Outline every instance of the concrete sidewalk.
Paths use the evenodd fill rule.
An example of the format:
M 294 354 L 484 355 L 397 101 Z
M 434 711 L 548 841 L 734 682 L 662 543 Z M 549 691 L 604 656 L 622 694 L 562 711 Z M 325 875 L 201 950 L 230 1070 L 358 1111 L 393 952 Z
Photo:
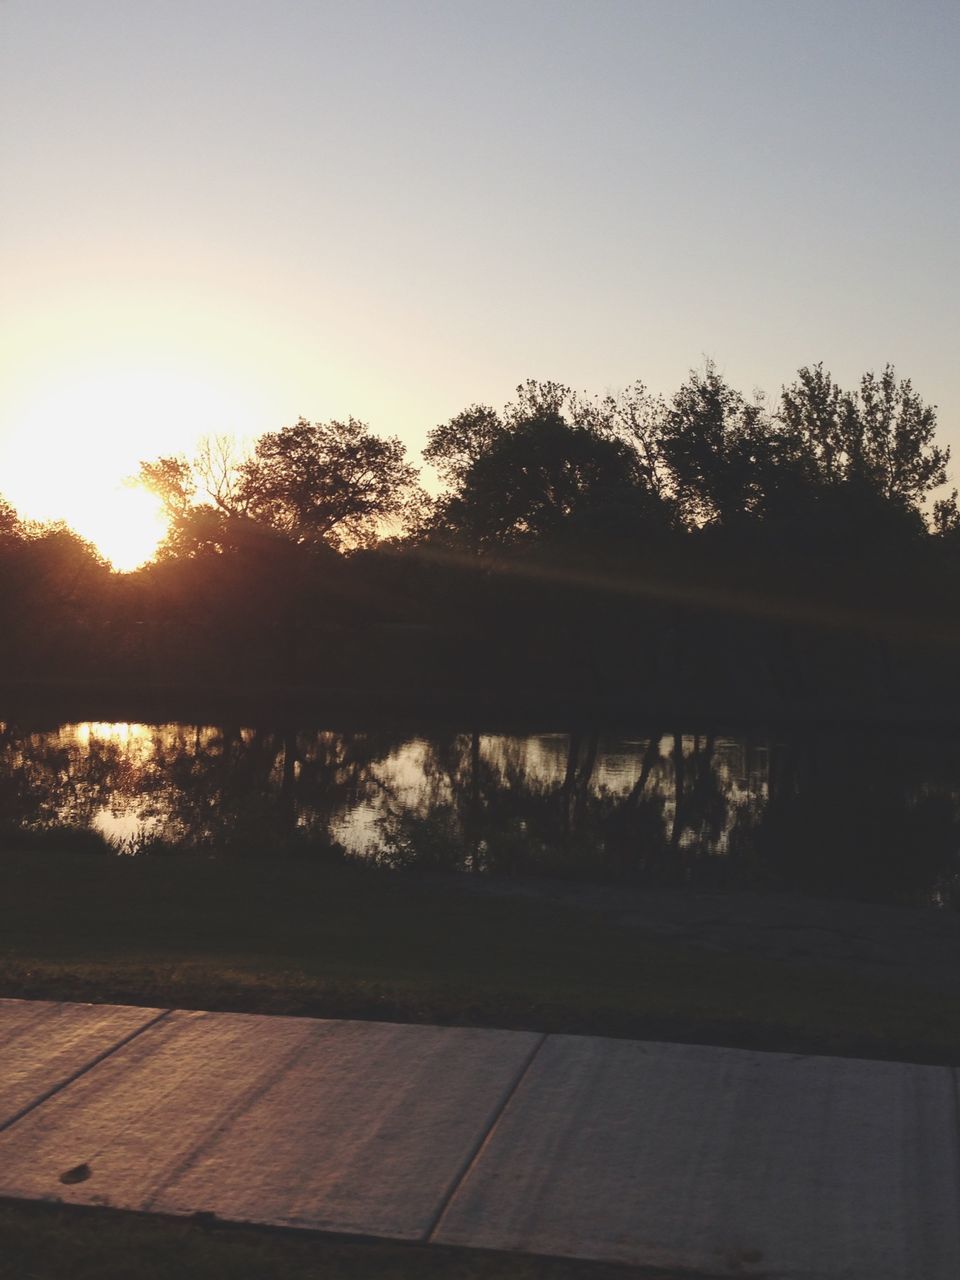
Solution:
M 387 1238 L 620 1261 L 720 1275 L 945 1280 L 960 1276 L 960 1143 L 957 1070 L 946 1068 L 572 1036 L 0 1000 L 0 1195 L 176 1214 L 208 1213 L 232 1220 Z

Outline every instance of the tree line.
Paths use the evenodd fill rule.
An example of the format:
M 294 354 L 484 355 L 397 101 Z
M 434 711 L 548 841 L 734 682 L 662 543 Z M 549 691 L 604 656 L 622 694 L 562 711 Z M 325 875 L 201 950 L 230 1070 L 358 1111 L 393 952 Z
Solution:
M 8 616 L 0 651 L 6 670 L 37 678 L 54 671 L 156 682 L 211 680 L 316 686 L 568 689 L 584 696 L 720 689 L 769 701 L 883 686 L 894 694 L 934 696 L 947 677 L 960 619 L 960 514 L 956 491 L 947 493 L 949 450 L 937 442 L 937 413 L 891 365 L 844 390 L 821 364 L 802 368 L 774 403 L 743 395 L 710 362 L 667 399 L 637 383 L 617 395 L 588 396 L 559 383 L 526 381 L 503 409 L 473 404 L 429 432 L 423 458 L 440 480 L 439 491 L 428 494 L 400 439 L 379 435 L 358 420 L 298 423 L 260 437 L 244 456 L 224 437 L 206 440 L 195 455 L 144 460 L 137 479 L 162 500 L 170 528 L 156 560 L 132 575 L 112 575 L 93 549 L 64 527 L 25 525 L 7 504 L 0 505 L 0 582 Z
M 248 457 L 236 457 L 227 439 L 207 440 L 195 458 L 167 457 L 142 464 L 139 480 L 162 498 L 171 529 L 163 554 L 175 558 L 236 550 L 254 530 L 267 530 L 299 545 L 347 553 L 385 542 L 449 546 L 483 555 L 557 539 L 624 544 L 626 551 L 656 532 L 751 531 L 799 541 L 839 536 L 841 524 L 874 535 L 882 524 L 900 533 L 949 532 L 959 523 L 956 492 L 928 504 L 928 496 L 946 485 L 949 450 L 936 443 L 936 413 L 891 366 L 864 375 L 854 393 L 841 388 L 821 365 L 803 368 L 774 407 L 743 397 L 708 363 L 668 401 L 638 383 L 617 395 L 590 398 L 558 383 L 527 381 L 503 410 L 475 404 L 430 431 L 422 458 L 436 469 L 444 486 L 438 497 L 427 497 L 399 439 L 378 436 L 358 420 L 298 424 L 260 437 Z

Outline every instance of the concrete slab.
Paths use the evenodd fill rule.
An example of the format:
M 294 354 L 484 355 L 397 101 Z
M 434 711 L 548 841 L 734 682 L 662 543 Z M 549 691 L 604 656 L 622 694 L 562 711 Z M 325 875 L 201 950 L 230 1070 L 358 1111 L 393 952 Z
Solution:
M 161 1010 L 117 1006 L 0 999 L 0 1130 L 12 1123 L 22 1114 L 127 1038 L 160 1016 Z
M 207 1212 L 230 1219 L 412 1240 L 425 1238 L 453 1186 L 468 1164 L 541 1039 L 526 1033 L 218 1014 L 174 1012 L 0 1136 L 0 1194 L 184 1214 Z
M 561 1036 L 547 1039 L 431 1237 L 443 1243 L 620 1261 L 721 1274 L 885 1280 L 954 1280 L 960 1273 L 960 1179 L 957 1143 L 957 1099 L 952 1071 L 944 1068 Z

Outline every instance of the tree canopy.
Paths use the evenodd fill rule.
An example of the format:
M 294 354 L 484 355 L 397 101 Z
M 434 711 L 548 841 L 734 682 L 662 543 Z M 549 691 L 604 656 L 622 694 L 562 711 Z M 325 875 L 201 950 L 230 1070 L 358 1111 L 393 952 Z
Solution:
M 376 542 L 390 526 L 401 526 L 414 510 L 420 497 L 416 469 L 406 461 L 404 445 L 396 438 L 379 437 L 357 419 L 314 424 L 302 418 L 293 426 L 261 436 L 248 456 L 237 457 L 225 438 L 204 441 L 196 458 L 168 457 L 141 463 L 139 481 L 160 496 L 171 525 L 165 553 L 175 557 L 210 550 L 222 552 L 250 544 L 259 528 L 269 530 L 301 545 L 348 551 Z
M 595 398 L 557 382 L 528 381 L 500 408 L 474 403 L 429 431 L 423 456 L 439 478 L 429 501 L 402 443 L 354 419 L 297 423 L 262 436 L 246 451 L 221 436 L 202 441 L 194 458 L 167 456 L 143 462 L 138 479 L 161 498 L 170 532 L 158 560 L 129 575 L 114 575 L 95 549 L 64 527 L 35 525 L 0 499 L 0 653 L 9 671 L 46 676 L 55 670 L 162 682 L 257 679 L 295 684 L 320 678 L 357 686 L 417 670 L 424 681 L 498 681 L 515 667 L 526 682 L 579 680 L 591 689 L 642 661 L 648 669 L 705 681 L 717 654 L 734 670 L 781 651 L 783 626 L 793 627 L 799 651 L 832 654 L 828 640 L 849 616 L 865 616 L 897 645 L 920 617 L 923 643 L 949 631 L 960 611 L 960 507 L 945 485 L 950 452 L 936 438 L 936 412 L 889 366 L 846 390 L 820 365 L 803 366 L 775 400 L 746 397 L 709 362 L 666 398 L 639 384 Z M 833 662 L 812 658 L 813 671 L 830 673 Z M 911 670 L 911 683 L 926 672 L 924 655 Z M 862 635 L 850 645 L 860 663 Z
M 251 458 L 244 464 L 240 489 L 247 512 L 300 543 L 322 543 L 341 551 L 372 544 L 389 525 L 399 526 L 417 498 L 417 470 L 406 461 L 404 444 L 396 437 L 379 437 L 354 418 L 313 424 L 302 418 L 294 426 L 261 436 Z
M 608 545 L 618 537 L 624 547 L 657 531 L 737 531 L 741 538 L 764 526 L 769 536 L 815 547 L 885 529 L 897 538 L 929 529 L 944 535 L 960 527 L 956 496 L 935 497 L 946 481 L 949 450 L 936 442 L 936 413 L 889 364 L 878 374 L 866 372 L 853 392 L 842 389 L 821 364 L 802 367 L 771 408 L 759 395 L 747 400 L 709 361 L 667 399 L 651 394 L 640 381 L 620 393 L 591 398 L 557 382 L 526 381 L 502 410 L 475 403 L 429 431 L 422 458 L 438 473 L 442 488 L 428 501 L 400 439 L 376 434 L 356 419 L 298 423 L 261 436 L 243 457 L 224 437 L 206 440 L 195 458 L 165 457 L 142 463 L 139 480 L 160 496 L 171 525 L 164 553 L 169 558 L 243 550 L 268 533 L 303 547 L 349 552 L 391 541 L 446 541 L 481 552 L 573 537 Z

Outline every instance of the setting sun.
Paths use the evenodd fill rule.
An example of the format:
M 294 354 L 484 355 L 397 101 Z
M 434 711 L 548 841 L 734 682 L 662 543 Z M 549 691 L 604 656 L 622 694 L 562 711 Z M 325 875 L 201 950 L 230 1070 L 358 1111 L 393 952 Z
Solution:
M 165 533 L 166 525 L 157 501 L 142 489 L 116 486 L 112 492 L 102 491 L 95 503 L 78 503 L 75 512 L 69 512 L 64 504 L 66 522 L 79 533 L 93 543 L 116 570 L 124 572 L 135 569 L 152 558 Z
M 158 499 L 132 482 L 141 461 L 166 453 L 191 452 L 202 434 L 238 420 L 240 405 L 214 381 L 153 360 L 111 369 L 105 362 L 94 367 L 64 371 L 46 381 L 42 391 L 20 404 L 15 429 L 7 441 L 3 460 L 4 494 L 24 518 L 42 521 L 62 521 L 92 543 L 116 570 L 129 572 L 152 558 L 167 529 Z

